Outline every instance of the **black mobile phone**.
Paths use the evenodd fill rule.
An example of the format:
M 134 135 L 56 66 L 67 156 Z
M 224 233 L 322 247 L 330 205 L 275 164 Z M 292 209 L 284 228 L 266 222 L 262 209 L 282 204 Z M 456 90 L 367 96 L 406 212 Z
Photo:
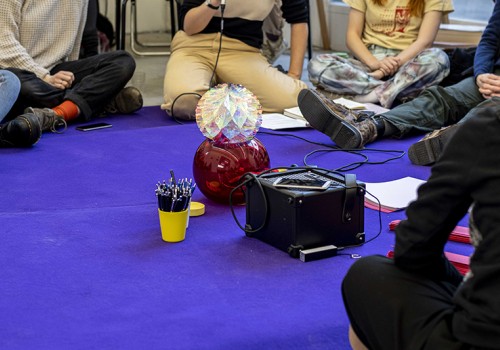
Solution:
M 282 187 L 299 189 L 312 190 L 325 190 L 331 185 L 331 181 L 327 180 L 315 179 L 305 179 L 289 178 L 283 177 L 279 178 L 273 182 L 273 186 L 278 187 Z
M 112 127 L 112 124 L 102 122 L 100 123 L 96 123 L 83 125 L 76 127 L 76 130 L 83 131 L 88 131 L 95 130 Z

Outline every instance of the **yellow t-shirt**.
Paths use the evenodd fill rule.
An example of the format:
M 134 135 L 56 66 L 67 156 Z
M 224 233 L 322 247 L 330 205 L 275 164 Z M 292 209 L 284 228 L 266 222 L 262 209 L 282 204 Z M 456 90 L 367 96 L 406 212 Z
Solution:
M 371 45 L 375 45 L 391 49 L 404 50 L 417 39 L 420 26 L 422 22 L 422 17 L 414 16 L 410 16 L 409 0 L 387 0 L 384 6 L 375 5 L 371 0 L 342 0 L 352 8 L 365 13 L 365 26 L 362 36 L 362 40 L 367 46 Z M 425 0 L 424 13 L 431 11 L 439 11 L 444 14 L 454 11 L 451 0 Z

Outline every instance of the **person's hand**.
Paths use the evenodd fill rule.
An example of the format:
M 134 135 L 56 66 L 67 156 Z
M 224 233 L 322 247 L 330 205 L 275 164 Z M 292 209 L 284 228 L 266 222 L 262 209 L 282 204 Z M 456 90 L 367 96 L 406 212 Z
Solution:
M 221 0 L 210 0 L 211 5 L 216 6 L 214 7 L 219 7 L 221 3 Z
M 391 76 L 395 74 L 398 70 L 400 67 L 400 59 L 394 56 L 387 56 L 380 60 L 377 69 L 373 71 L 380 70 L 384 75 L 385 76 Z
M 488 99 L 495 96 L 500 96 L 500 76 L 493 74 L 489 73 L 485 73 L 477 76 L 476 81 L 479 91 L 485 99 Z
M 378 69 L 374 71 L 367 74 L 369 75 L 376 79 L 380 80 L 385 76 L 384 72 L 380 69 Z
M 301 76 L 300 75 L 289 71 L 287 74 L 289 76 L 295 79 L 300 80 Z
M 67 89 L 71 87 L 74 81 L 74 75 L 72 72 L 66 71 L 60 71 L 53 75 L 49 74 L 45 76 L 43 80 L 49 84 L 59 89 L 63 90 Z

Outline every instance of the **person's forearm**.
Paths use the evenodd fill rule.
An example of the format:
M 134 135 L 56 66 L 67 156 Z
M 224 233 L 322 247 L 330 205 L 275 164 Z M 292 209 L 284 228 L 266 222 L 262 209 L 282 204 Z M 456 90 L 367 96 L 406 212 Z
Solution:
M 290 64 L 288 74 L 289 75 L 297 79 L 301 77 L 303 68 L 305 53 L 307 48 L 308 28 L 307 23 L 297 23 L 291 25 L 291 35 L 290 58 Z
M 377 70 L 379 67 L 379 62 L 371 53 L 361 39 L 354 34 L 347 34 L 346 44 L 349 50 L 354 57 L 365 64 L 373 71 Z
M 422 42 L 418 40 L 413 43 L 407 48 L 399 53 L 396 57 L 400 60 L 400 66 L 409 61 L 418 55 L 419 53 L 428 48 L 431 47 L 431 43 L 423 42 Z
M 409 46 L 405 49 L 400 52 L 397 56 L 400 61 L 400 65 L 402 65 L 416 56 L 421 52 L 426 49 L 431 47 L 433 43 L 438 32 L 442 17 L 442 12 L 436 11 L 431 11 L 425 14 L 420 27 L 418 36 L 416 40 Z
M 348 26 L 346 34 L 346 45 L 354 57 L 360 61 L 368 66 L 372 72 L 380 68 L 380 64 L 378 60 L 373 56 L 366 46 L 362 39 L 364 28 L 366 24 L 365 21 L 365 13 L 351 8 L 349 13 L 349 17 Z
M 204 3 L 188 11 L 185 17 L 183 29 L 186 34 L 191 35 L 196 34 L 202 31 L 208 24 L 213 17 L 220 10 L 213 9 L 209 7 Z M 211 4 L 216 7 L 220 6 L 220 0 L 211 0 Z

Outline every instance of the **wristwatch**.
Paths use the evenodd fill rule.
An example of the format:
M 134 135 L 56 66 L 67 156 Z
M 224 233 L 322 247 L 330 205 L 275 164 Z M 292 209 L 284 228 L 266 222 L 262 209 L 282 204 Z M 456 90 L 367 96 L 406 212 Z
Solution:
M 216 10 L 218 10 L 220 6 L 215 6 L 211 4 L 211 0 L 206 0 L 205 4 L 211 9 Z

